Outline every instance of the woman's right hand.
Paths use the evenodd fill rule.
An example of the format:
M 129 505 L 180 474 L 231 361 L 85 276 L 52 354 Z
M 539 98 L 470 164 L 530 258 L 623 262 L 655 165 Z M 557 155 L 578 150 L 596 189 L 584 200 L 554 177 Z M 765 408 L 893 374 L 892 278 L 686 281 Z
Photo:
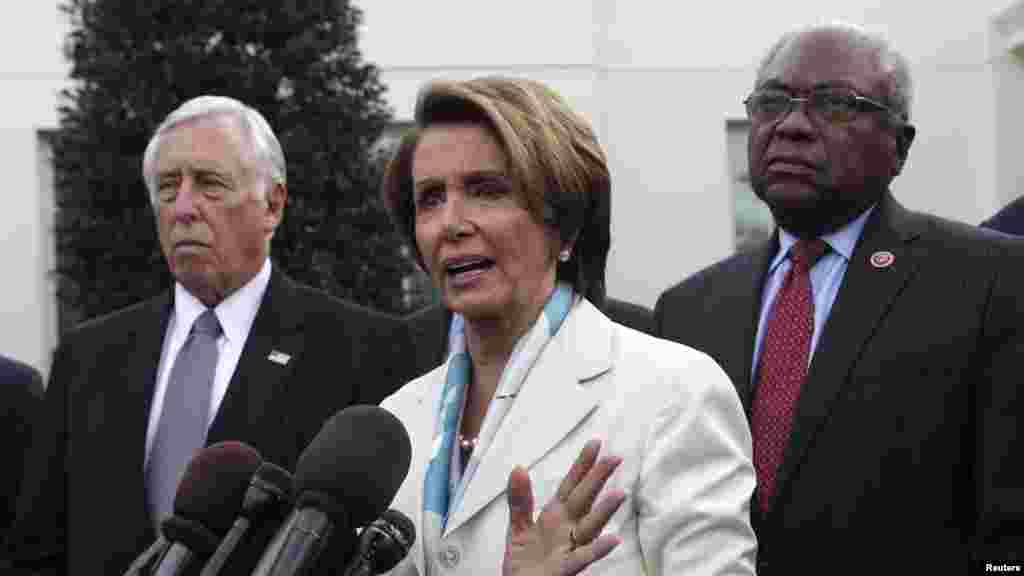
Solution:
M 510 473 L 508 486 L 509 520 L 502 576 L 569 576 L 577 574 L 592 563 L 608 555 L 621 542 L 617 535 L 600 535 L 601 531 L 626 498 L 622 490 L 613 490 L 594 505 L 596 497 L 621 461 L 620 457 L 606 456 L 597 461 L 601 443 L 596 439 L 587 443 L 560 484 L 554 498 L 546 504 L 535 522 L 533 518 L 534 506 L 532 488 L 528 472 L 520 465 Z

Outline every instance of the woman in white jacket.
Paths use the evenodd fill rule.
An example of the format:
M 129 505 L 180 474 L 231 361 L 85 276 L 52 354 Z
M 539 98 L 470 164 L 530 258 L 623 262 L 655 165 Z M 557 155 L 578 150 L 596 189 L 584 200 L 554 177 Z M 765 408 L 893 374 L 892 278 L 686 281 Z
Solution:
M 447 363 L 402 388 L 382 403 L 405 423 L 413 443 L 412 467 L 392 506 L 414 519 L 419 537 L 408 559 L 394 570 L 399 574 L 501 574 L 510 519 L 507 486 L 516 464 L 528 468 L 537 501 L 561 503 L 558 523 L 542 537 L 568 548 L 593 544 L 599 529 L 585 517 L 595 499 L 561 480 L 589 439 L 600 437 L 602 460 L 614 470 L 600 494 L 621 503 L 604 530 L 619 545 L 588 568 L 590 574 L 753 574 L 755 539 L 749 523 L 749 501 L 755 484 L 750 435 L 740 402 L 727 376 L 710 357 L 687 347 L 654 338 L 612 322 L 600 310 L 604 297 L 604 270 L 610 242 L 610 179 L 604 154 L 591 127 L 548 87 L 528 80 L 490 77 L 462 82 L 432 82 L 421 91 L 416 110 L 416 125 L 403 139 L 388 166 L 383 187 L 384 199 L 445 303 L 453 312 Z

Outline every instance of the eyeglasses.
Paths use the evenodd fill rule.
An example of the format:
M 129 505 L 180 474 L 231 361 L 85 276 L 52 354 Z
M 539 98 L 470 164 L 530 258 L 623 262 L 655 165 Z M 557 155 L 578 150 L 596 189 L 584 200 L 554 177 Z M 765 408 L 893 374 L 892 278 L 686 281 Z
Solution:
M 846 89 L 827 89 L 814 91 L 805 97 L 795 97 L 783 90 L 770 88 L 756 91 L 744 100 L 748 116 L 753 121 L 770 123 L 778 121 L 789 114 L 796 103 L 805 103 L 805 113 L 819 121 L 839 125 L 851 122 L 862 112 L 870 112 L 885 111 L 897 118 L 903 117 L 890 107 Z

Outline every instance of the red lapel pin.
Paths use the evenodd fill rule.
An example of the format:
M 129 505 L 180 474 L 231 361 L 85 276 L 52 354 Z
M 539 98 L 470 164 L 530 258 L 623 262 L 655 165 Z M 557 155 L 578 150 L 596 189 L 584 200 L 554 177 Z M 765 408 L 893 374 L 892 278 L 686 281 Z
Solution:
M 871 255 L 869 260 L 872 266 L 879 269 L 886 268 L 892 265 L 895 259 L 894 253 L 887 251 L 877 251 Z

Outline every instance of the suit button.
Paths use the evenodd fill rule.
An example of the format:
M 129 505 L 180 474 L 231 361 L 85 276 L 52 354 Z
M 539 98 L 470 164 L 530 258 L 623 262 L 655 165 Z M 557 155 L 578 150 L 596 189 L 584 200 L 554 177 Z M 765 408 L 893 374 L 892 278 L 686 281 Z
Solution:
M 461 555 L 458 548 L 454 545 L 446 545 L 439 553 L 440 564 L 449 570 L 454 570 L 459 564 Z

